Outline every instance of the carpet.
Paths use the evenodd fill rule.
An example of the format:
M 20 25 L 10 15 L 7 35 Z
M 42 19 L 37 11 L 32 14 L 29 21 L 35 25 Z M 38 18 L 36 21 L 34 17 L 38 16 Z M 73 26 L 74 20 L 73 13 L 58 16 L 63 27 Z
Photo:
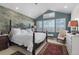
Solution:
M 12 54 L 10 55 L 26 55 L 18 51 L 17 51 Z
M 68 53 L 66 47 L 67 46 L 55 44 L 49 43 L 47 43 L 38 54 L 39 55 L 68 55 Z

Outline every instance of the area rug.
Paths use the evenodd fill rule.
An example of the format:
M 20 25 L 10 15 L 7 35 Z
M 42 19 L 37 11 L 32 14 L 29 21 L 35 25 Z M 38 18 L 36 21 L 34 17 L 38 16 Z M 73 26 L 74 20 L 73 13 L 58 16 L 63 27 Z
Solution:
M 49 43 L 47 43 L 38 54 L 39 55 L 68 55 L 68 53 L 66 47 L 67 46 L 55 44 Z
M 26 55 L 18 51 L 17 51 L 12 54 L 10 55 Z

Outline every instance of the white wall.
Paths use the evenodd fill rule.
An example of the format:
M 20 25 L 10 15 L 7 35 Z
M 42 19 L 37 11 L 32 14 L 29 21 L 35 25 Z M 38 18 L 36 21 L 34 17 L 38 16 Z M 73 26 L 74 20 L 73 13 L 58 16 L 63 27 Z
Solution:
M 79 3 L 73 10 L 71 14 L 71 20 L 78 20 L 78 32 L 79 30 Z
M 79 18 L 79 5 L 77 5 L 73 10 L 71 14 L 71 20 L 74 20 Z

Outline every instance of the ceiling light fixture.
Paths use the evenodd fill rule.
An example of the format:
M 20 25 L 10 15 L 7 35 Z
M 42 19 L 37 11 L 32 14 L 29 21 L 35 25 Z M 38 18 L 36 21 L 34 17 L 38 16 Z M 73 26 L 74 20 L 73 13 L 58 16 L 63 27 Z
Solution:
M 68 8 L 69 7 L 65 5 L 64 8 Z
M 39 3 L 34 3 L 36 5 Z
M 16 10 L 20 8 L 16 7 Z

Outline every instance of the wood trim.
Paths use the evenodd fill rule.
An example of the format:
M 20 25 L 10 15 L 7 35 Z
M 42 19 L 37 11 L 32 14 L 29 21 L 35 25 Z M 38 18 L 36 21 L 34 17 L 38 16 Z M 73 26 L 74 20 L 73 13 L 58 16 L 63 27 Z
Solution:
M 9 24 L 9 30 L 8 35 L 11 31 L 12 25 L 12 21 L 10 19 Z
M 32 54 L 35 55 L 35 32 L 33 32 L 33 47 Z

